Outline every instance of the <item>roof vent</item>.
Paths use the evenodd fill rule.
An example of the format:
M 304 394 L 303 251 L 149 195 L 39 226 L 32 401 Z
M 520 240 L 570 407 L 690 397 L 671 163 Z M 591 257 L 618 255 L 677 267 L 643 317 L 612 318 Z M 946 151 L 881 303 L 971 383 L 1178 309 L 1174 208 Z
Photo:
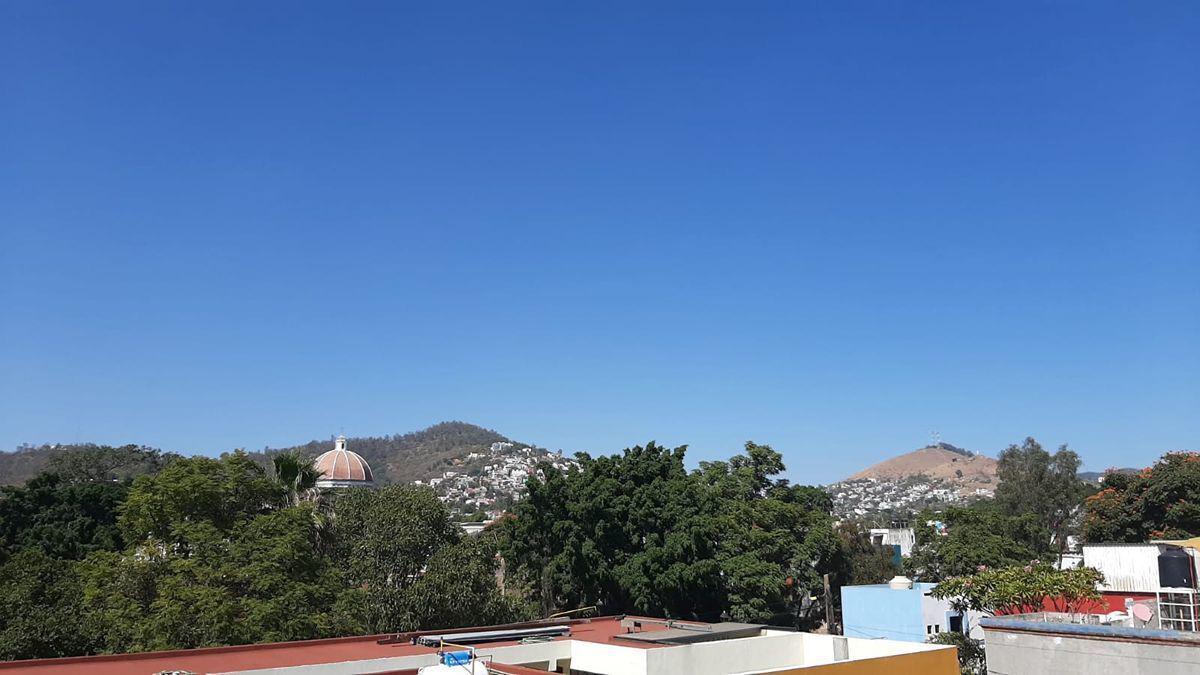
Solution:
M 902 575 L 897 575 L 891 579 L 888 583 L 889 588 L 897 590 L 913 589 L 913 581 L 910 579 Z

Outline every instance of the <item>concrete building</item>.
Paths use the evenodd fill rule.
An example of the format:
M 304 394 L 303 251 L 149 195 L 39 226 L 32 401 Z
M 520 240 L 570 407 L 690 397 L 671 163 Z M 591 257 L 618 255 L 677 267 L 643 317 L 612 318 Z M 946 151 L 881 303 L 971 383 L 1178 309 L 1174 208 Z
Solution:
M 841 590 L 843 633 L 849 637 L 924 642 L 939 632 L 961 632 L 980 639 L 983 634 L 978 622 L 982 615 L 975 613 L 964 614 L 953 609 L 949 601 L 933 598 L 929 593 L 936 584 L 930 583 L 915 583 L 903 577 L 897 577 L 887 584 L 844 586 Z
M 637 617 L 604 617 L 594 619 L 552 620 L 488 627 L 165 652 L 24 661 L 0 663 L 1 675 L 156 675 L 164 672 L 203 675 L 355 675 L 363 674 L 416 675 L 544 675 L 548 672 L 581 675 L 850 675 L 958 675 L 956 651 L 951 647 L 886 640 L 869 640 L 803 633 L 748 624 L 675 622 Z
M 1106 625 L 1106 615 L 1071 615 L 1049 612 L 983 618 L 982 625 L 986 637 L 988 670 L 989 675 L 1020 675 L 1051 672 L 1056 675 L 1128 675 L 1136 673 L 1152 673 L 1156 675 L 1194 675 L 1200 671 L 1200 635 L 1194 632 L 1162 630 L 1134 625 L 1128 618 Z
M 899 567 L 903 558 L 910 556 L 915 543 L 915 532 L 913 528 L 905 527 L 892 527 L 888 528 L 872 528 L 869 533 L 872 544 L 891 548 L 893 552 L 893 563 Z

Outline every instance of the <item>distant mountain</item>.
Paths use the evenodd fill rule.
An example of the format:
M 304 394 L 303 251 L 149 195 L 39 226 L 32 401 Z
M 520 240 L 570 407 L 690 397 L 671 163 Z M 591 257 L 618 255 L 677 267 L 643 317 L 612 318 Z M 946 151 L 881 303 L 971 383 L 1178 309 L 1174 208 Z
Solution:
M 1113 468 L 1101 472 L 1091 471 L 1078 473 L 1078 477 L 1083 480 L 1097 483 L 1103 478 L 1106 473 L 1111 472 L 1126 474 L 1137 474 L 1141 469 L 1125 467 L 1123 468 Z
M 871 466 L 849 477 L 847 481 L 866 479 L 885 480 L 898 480 L 921 475 L 953 484 L 962 492 L 973 492 L 978 488 L 993 490 L 996 482 L 997 463 L 995 459 L 946 444 L 939 444 L 918 449 L 889 459 Z
M 23 446 L 12 452 L 0 452 L 0 485 L 21 485 L 42 471 L 49 463 L 51 457 L 62 446 L 52 445 Z
M 450 421 L 436 424 L 423 430 L 400 435 L 376 437 L 347 437 L 347 447 L 365 458 L 371 466 L 378 483 L 405 483 L 439 477 L 447 470 L 452 470 L 463 465 L 471 453 L 486 454 L 494 443 L 511 443 L 518 447 L 536 447 L 507 438 L 496 431 L 460 421 Z M 307 456 L 315 456 L 333 448 L 333 438 L 326 440 L 315 440 L 301 445 L 282 448 L 268 448 L 257 454 L 263 456 L 293 450 Z
M 833 499 L 835 515 L 883 525 L 899 520 L 905 520 L 924 508 L 966 503 L 993 494 L 997 480 L 997 461 L 944 442 L 897 456 L 871 466 L 842 481 L 825 487 Z
M 512 440 L 495 431 L 460 421 L 441 422 L 417 432 L 377 437 L 348 437 L 348 448 L 363 456 L 370 464 L 379 483 L 404 483 L 441 476 L 443 472 L 461 465 L 471 453 L 486 454 L 494 443 L 510 443 L 519 448 L 537 446 Z M 46 444 L 39 446 L 23 446 L 12 452 L 0 452 L 0 485 L 21 485 L 46 468 L 54 454 L 74 445 Z M 333 448 L 333 437 L 327 440 L 315 440 L 296 446 L 266 449 L 249 453 L 263 464 L 269 463 L 269 455 L 288 450 L 295 450 L 306 456 L 314 456 Z M 546 453 L 539 449 L 538 454 Z

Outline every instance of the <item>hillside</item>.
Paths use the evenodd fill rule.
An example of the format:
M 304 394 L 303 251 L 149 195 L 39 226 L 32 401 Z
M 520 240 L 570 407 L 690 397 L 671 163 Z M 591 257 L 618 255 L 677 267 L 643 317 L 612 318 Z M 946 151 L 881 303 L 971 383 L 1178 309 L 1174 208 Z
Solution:
M 28 446 L 22 447 L 12 452 L 0 452 L 0 485 L 20 485 L 39 473 L 48 465 L 51 457 L 60 446 L 44 445 L 42 446 Z
M 530 444 L 515 442 L 493 430 L 462 422 L 452 421 L 440 423 L 416 432 L 377 437 L 348 437 L 348 447 L 368 460 L 379 483 L 404 483 L 438 477 L 446 470 L 462 466 L 471 453 L 486 454 L 494 443 L 511 443 L 518 447 L 530 447 Z M 74 446 L 45 444 L 40 446 L 24 446 L 12 452 L 0 452 L 0 485 L 20 485 L 46 468 L 54 454 Z M 333 438 L 290 447 L 268 448 L 249 454 L 267 464 L 269 455 L 287 450 L 296 450 L 305 455 L 315 456 L 333 447 Z
M 347 444 L 349 449 L 363 456 L 371 466 L 379 483 L 404 483 L 440 477 L 445 471 L 463 467 L 471 454 L 486 455 L 494 443 L 511 443 L 525 448 L 530 445 L 512 440 L 495 431 L 460 421 L 438 423 L 421 431 L 380 437 L 348 437 Z M 333 448 L 333 438 L 325 440 L 315 440 L 298 446 L 264 449 L 261 454 L 266 455 L 293 449 L 304 455 L 314 456 Z
M 835 513 L 840 517 L 852 517 L 885 525 L 891 520 L 904 520 L 923 508 L 967 502 L 993 493 L 997 479 L 997 462 L 993 458 L 975 454 L 945 443 L 940 443 L 897 456 L 871 466 L 839 482 L 826 487 L 834 502 Z
M 896 480 L 912 476 L 922 475 L 950 482 L 962 487 L 984 487 L 992 489 L 996 480 L 997 461 L 982 455 L 968 455 L 941 447 L 930 446 L 897 456 L 871 466 L 851 476 L 847 480 L 871 479 L 882 480 Z

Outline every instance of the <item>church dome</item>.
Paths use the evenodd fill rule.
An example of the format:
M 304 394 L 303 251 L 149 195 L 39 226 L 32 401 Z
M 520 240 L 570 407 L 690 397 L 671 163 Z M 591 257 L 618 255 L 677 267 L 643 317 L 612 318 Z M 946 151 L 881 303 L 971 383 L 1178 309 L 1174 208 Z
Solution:
M 335 448 L 318 456 L 315 461 L 315 468 L 322 476 L 317 482 L 317 486 L 325 488 L 336 487 L 354 487 L 371 486 L 373 482 L 373 473 L 368 463 L 359 455 L 347 449 L 345 436 L 340 436 L 336 439 Z

